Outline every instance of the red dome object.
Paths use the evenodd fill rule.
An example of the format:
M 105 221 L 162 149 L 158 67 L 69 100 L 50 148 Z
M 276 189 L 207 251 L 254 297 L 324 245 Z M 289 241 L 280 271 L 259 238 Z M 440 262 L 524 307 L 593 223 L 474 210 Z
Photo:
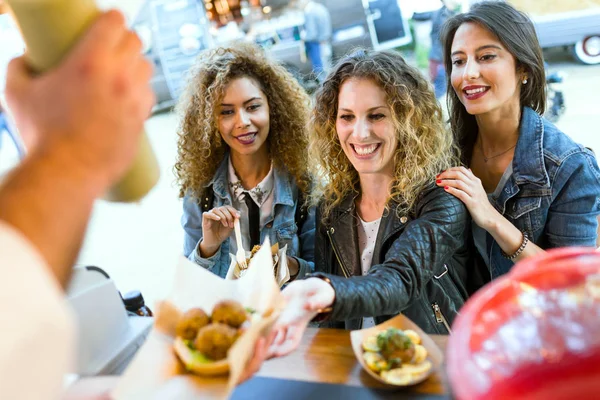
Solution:
M 550 251 L 517 264 L 508 274 L 495 280 L 480 290 L 464 305 L 455 321 L 447 352 L 447 371 L 454 395 L 460 400 L 533 399 L 581 400 L 600 398 L 600 253 L 588 248 L 564 248 Z

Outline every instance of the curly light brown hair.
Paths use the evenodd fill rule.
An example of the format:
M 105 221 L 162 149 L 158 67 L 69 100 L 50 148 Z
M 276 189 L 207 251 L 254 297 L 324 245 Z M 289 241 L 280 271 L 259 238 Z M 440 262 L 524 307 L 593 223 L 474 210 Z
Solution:
M 397 213 L 405 213 L 411 210 L 423 189 L 432 184 L 437 174 L 458 163 L 457 147 L 443 121 L 442 112 L 429 83 L 417 69 L 408 65 L 399 53 L 392 51 L 373 51 L 359 50 L 340 61 L 331 71 L 316 94 L 316 99 L 310 122 L 310 137 L 309 154 L 313 163 L 322 176 L 314 181 L 318 185 L 312 196 L 313 204 L 323 201 L 322 210 L 324 218 L 328 218 L 332 210 L 340 204 L 346 196 L 360 193 L 359 176 L 342 149 L 336 130 L 339 92 L 343 83 L 350 79 L 370 79 L 384 91 L 390 108 L 398 142 L 394 158 L 395 174 L 388 201 L 393 200 L 398 203 Z
M 223 47 L 205 51 L 199 55 L 197 64 L 192 68 L 187 86 L 177 107 L 181 120 L 178 132 L 178 156 L 174 169 L 180 189 L 180 196 L 188 195 L 199 199 L 203 190 L 212 179 L 219 165 L 229 150 L 229 146 L 222 140 L 217 123 L 217 105 L 221 103 L 228 84 L 235 79 L 246 77 L 254 80 L 265 95 L 269 106 L 270 128 L 267 143 L 274 166 L 285 169 L 294 177 L 296 185 L 303 192 L 309 191 L 308 154 L 308 137 L 307 126 L 310 110 L 310 99 L 302 87 L 286 69 L 275 61 L 268 58 L 260 47 L 249 43 L 237 43 L 229 47 Z

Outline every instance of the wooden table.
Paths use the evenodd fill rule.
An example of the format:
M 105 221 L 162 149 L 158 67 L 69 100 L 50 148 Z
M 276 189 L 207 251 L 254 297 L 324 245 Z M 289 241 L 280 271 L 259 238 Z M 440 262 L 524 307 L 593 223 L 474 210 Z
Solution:
M 356 386 L 363 386 L 376 388 L 385 386 L 374 379 L 363 370 L 352 349 L 350 337 L 350 331 L 335 329 L 326 329 L 308 328 L 298 349 L 288 356 L 267 361 L 263 365 L 257 376 L 275 378 Z M 419 393 L 440 394 L 448 393 L 445 375 L 436 372 L 426 381 L 407 390 Z M 445 350 L 448 337 L 443 335 L 430 335 L 443 352 Z
M 362 387 L 379 388 L 384 386 L 366 373 L 357 360 L 352 349 L 350 338 L 350 331 L 334 329 L 326 329 L 308 328 L 298 349 L 288 356 L 266 361 L 257 375 L 259 377 L 334 384 Z M 72 386 L 65 399 L 71 400 L 88 399 L 108 399 L 108 393 L 117 383 L 119 377 L 97 377 L 83 379 Z M 426 381 L 418 385 L 403 390 L 403 393 L 448 394 L 446 379 L 443 373 L 436 372 Z M 208 379 L 195 376 L 196 386 L 202 388 L 202 398 L 209 398 L 216 397 L 222 390 L 227 380 L 226 377 Z M 447 342 L 447 336 L 431 335 L 434 341 L 444 352 Z

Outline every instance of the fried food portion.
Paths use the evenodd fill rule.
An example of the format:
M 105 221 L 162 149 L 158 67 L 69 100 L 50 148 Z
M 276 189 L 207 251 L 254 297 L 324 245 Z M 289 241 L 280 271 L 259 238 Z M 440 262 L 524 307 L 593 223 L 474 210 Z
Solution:
M 209 324 L 210 320 L 208 315 L 200 308 L 191 308 L 181 317 L 176 326 L 176 335 L 186 340 L 194 340 L 196 337 L 199 330 Z
M 408 329 L 403 331 L 405 335 L 409 337 L 412 342 L 416 345 L 421 344 L 421 339 L 417 332 L 416 332 L 413 330 Z
M 415 354 L 415 345 L 411 339 L 401 330 L 393 328 L 390 328 L 385 331 L 378 334 L 377 337 L 377 343 L 380 349 L 381 354 L 388 360 L 399 359 L 402 363 L 411 361 Z
M 364 351 L 367 352 L 378 352 L 380 351 L 380 347 L 377 343 L 377 336 L 368 336 L 363 340 L 362 345 Z
M 426 359 L 428 354 L 426 349 L 424 346 L 417 344 L 419 345 L 415 345 L 415 354 L 412 363 L 417 364 L 423 363 Z
M 271 247 L 271 251 L 274 265 L 277 266 L 279 258 L 278 254 L 279 248 L 279 246 L 277 242 L 276 244 Z M 246 260 L 246 266 L 249 266 L 251 260 L 261 248 L 261 245 L 255 245 L 251 250 L 250 255 Z
M 249 317 L 248 313 L 242 305 L 236 301 L 230 300 L 225 300 L 216 304 L 212 313 L 212 323 L 220 323 L 228 325 L 234 328 L 239 328 Z
M 426 348 L 421 344 L 422 340 L 418 333 L 412 330 L 402 330 L 393 328 L 388 329 L 364 338 L 362 344 L 364 362 L 370 370 L 380 375 L 383 380 L 393 385 L 406 386 L 422 379 L 428 375 L 432 369 L 432 363 L 427 359 L 428 353 Z
M 419 379 L 423 375 L 427 374 L 432 368 L 432 363 L 428 360 L 418 364 L 403 364 L 401 367 L 382 372 L 381 374 L 382 378 L 393 384 L 406 384 L 404 383 L 396 383 L 400 381 L 405 381 L 407 376 L 409 378 L 409 382 L 415 379 Z
M 199 331 L 194 343 L 194 347 L 203 354 L 214 361 L 218 361 L 225 358 L 229 349 L 233 344 L 237 338 L 237 330 L 227 325 L 218 323 L 213 323 L 203 328 Z
M 262 245 L 256 245 L 252 248 L 250 258 L 254 257 L 255 254 L 260 250 L 261 246 Z
M 389 369 L 389 365 L 385 359 L 381 354 L 375 352 L 365 351 L 363 355 L 365 362 L 370 369 L 376 372 L 380 372 Z

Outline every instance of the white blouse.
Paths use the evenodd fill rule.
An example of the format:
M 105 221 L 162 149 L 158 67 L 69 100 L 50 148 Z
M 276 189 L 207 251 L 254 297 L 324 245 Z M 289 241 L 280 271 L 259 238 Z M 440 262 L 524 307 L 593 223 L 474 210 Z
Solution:
M 367 275 L 372 263 L 373 254 L 380 224 L 381 218 L 370 222 L 366 222 L 359 217 L 360 223 L 358 227 L 358 243 L 361 256 L 361 264 L 362 276 Z M 363 323 L 362 327 L 363 329 L 375 326 L 374 317 L 363 317 Z

